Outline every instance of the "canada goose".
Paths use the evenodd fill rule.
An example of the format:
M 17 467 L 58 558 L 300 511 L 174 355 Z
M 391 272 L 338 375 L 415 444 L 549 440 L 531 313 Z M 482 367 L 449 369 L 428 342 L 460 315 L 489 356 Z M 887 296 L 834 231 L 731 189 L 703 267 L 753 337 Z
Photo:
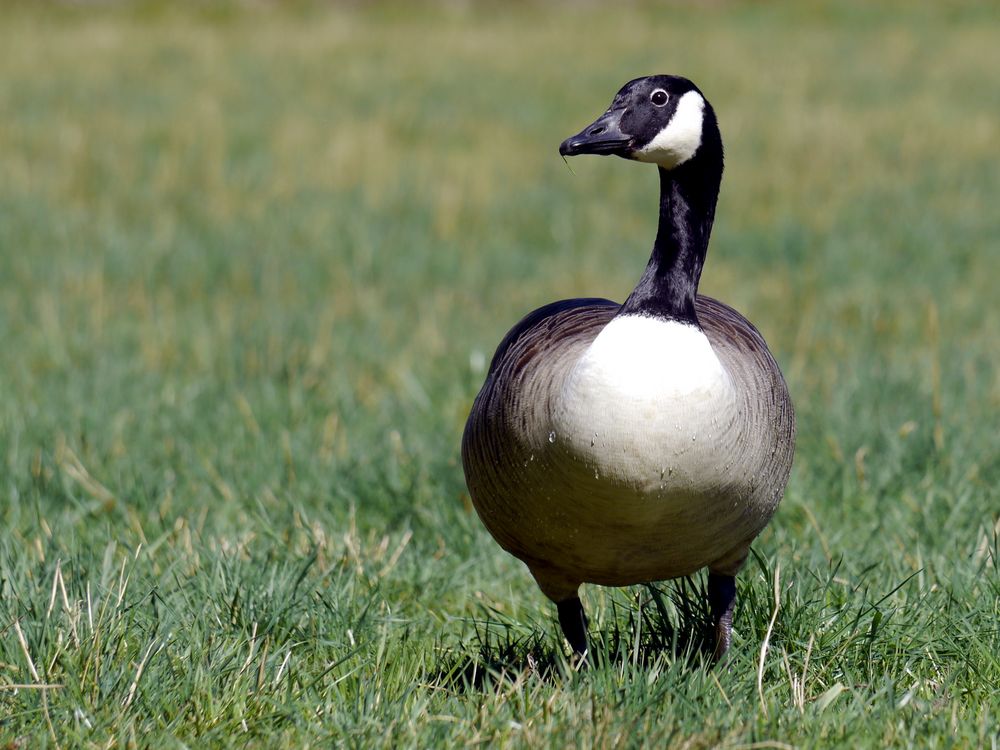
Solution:
M 659 225 L 649 263 L 624 305 L 597 298 L 556 301 L 525 316 L 501 341 L 467 422 L 462 441 L 463 466 L 472 500 L 484 525 L 503 548 L 526 563 L 543 593 L 556 603 L 562 631 L 578 656 L 587 651 L 586 618 L 577 592 L 582 582 L 619 586 L 687 576 L 706 566 L 717 659 L 730 647 L 736 575 L 748 556 L 749 546 L 767 524 L 782 497 L 792 463 L 795 429 L 793 409 L 783 377 L 758 330 L 735 309 L 696 293 L 714 217 L 723 168 L 722 143 L 714 111 L 691 80 L 661 74 L 627 82 L 600 118 L 560 145 L 561 155 L 605 154 L 657 165 L 660 179 Z

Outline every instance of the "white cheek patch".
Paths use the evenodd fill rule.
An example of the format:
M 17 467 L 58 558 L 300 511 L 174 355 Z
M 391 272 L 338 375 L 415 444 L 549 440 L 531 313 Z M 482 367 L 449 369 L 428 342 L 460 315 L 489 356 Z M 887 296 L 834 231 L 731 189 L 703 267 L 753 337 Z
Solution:
M 667 169 L 673 168 L 691 159 L 701 144 L 705 101 L 697 91 L 689 91 L 680 98 L 673 116 L 669 122 L 647 145 L 631 154 L 636 160 L 649 163 L 655 163 Z

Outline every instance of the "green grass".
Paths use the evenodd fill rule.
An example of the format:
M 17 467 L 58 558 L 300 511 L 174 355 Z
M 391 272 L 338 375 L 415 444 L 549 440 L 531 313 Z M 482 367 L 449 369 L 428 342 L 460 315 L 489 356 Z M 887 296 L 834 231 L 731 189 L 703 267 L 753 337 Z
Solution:
M 0 747 L 426 747 L 480 743 L 540 747 L 988 747 L 1000 744 L 1000 436 L 1000 312 L 999 17 L 991 3 L 858 3 L 669 5 L 662 9 L 516 5 L 504 12 L 455 5 L 359 9 L 319 6 L 9 5 L 0 11 L 0 688 Z M 740 308 L 763 330 L 786 373 L 799 415 L 798 455 L 786 499 L 740 578 L 734 650 L 728 669 L 707 671 L 697 650 L 702 580 L 627 590 L 585 589 L 598 664 L 582 674 L 568 669 L 553 610 L 521 565 L 496 547 L 470 510 L 457 454 L 461 429 L 494 345 L 521 314 L 556 297 L 597 295 L 623 299 L 643 268 L 655 228 L 654 170 L 607 158 L 561 162 L 555 147 L 600 111 L 623 81 L 652 71 L 689 74 L 718 109 L 728 156 L 719 217 L 701 289 Z

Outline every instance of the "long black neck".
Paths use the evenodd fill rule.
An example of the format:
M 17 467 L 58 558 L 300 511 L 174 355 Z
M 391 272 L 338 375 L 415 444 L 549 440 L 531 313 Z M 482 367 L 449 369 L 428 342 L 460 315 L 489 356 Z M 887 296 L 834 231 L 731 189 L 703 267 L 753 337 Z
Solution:
M 711 123 L 707 119 L 703 142 L 694 156 L 687 162 L 671 170 L 659 167 L 660 185 L 659 225 L 651 256 L 642 277 L 618 314 L 650 316 L 698 325 L 695 309 L 695 300 L 712 228 L 723 168 L 722 146 L 713 117 Z

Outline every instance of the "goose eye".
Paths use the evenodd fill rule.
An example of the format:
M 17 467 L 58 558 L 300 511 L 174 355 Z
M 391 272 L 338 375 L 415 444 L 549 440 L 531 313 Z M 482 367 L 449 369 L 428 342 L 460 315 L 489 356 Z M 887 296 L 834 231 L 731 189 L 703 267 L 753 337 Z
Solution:
M 667 103 L 668 97 L 665 91 L 661 89 L 656 89 L 651 95 L 650 99 L 654 105 L 662 107 Z

